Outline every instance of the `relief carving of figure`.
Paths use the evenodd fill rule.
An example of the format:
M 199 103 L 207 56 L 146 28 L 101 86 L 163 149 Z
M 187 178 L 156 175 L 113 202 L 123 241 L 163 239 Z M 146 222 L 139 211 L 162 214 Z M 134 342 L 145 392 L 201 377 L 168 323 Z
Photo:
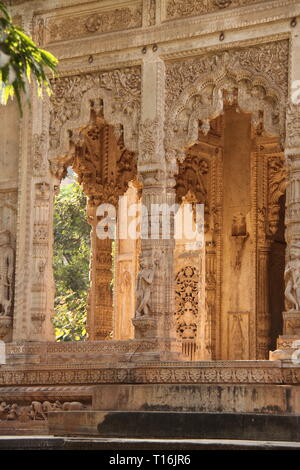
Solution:
M 140 271 L 138 275 L 137 280 L 136 296 L 137 300 L 136 317 L 141 317 L 149 314 L 151 310 L 150 305 L 151 288 L 154 278 L 157 261 L 153 264 L 150 260 L 146 258 L 142 258 L 140 265 Z
M 288 312 L 292 310 L 300 311 L 300 241 L 292 243 L 290 250 L 290 260 L 287 264 L 285 270 L 284 277 L 286 285 L 285 293 L 287 308 Z
M 8 316 L 12 314 L 13 297 L 14 263 L 14 251 L 11 245 L 11 239 L 10 232 L 6 231 L 0 233 L 0 316 Z

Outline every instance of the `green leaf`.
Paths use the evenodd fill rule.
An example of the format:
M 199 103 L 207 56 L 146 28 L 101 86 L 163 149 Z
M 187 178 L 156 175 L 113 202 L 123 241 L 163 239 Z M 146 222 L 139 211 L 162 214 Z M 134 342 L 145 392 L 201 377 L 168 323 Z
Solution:
M 51 95 L 51 85 L 47 74 L 50 70 L 54 76 L 57 75 L 57 70 L 58 60 L 49 52 L 39 48 L 29 36 L 20 28 L 13 25 L 7 9 L 4 4 L 0 1 L 0 24 L 0 40 L 1 50 L 10 57 L 10 62 L 17 76 L 12 87 L 7 88 L 8 82 L 8 75 L 4 67 L 0 70 L 1 74 L 0 78 L 1 96 L 2 102 L 6 104 L 10 97 L 16 96 L 21 111 L 22 103 L 21 95 L 26 92 L 27 82 L 29 84 L 32 76 L 38 86 L 37 88 L 38 96 L 43 96 L 42 87 L 44 87 L 47 93 Z

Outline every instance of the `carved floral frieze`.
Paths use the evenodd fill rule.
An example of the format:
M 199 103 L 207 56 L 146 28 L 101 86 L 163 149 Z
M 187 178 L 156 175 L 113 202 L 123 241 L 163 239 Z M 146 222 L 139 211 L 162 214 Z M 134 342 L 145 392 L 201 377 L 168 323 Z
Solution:
M 289 103 L 287 107 L 286 114 L 286 149 L 298 149 L 298 154 L 300 147 L 300 104 Z
M 285 369 L 277 367 L 263 367 L 231 366 L 227 363 L 227 367 L 217 367 L 215 362 L 213 366 L 207 365 L 201 368 L 199 363 L 194 367 L 185 366 L 177 367 L 156 367 L 118 368 L 90 367 L 86 364 L 84 368 L 74 367 L 59 369 L 50 369 L 44 368 L 36 369 L 32 368 L 27 370 L 17 369 L 0 371 L 0 384 L 7 385 L 31 385 L 80 384 L 119 383 L 215 383 L 264 383 L 279 384 L 300 383 L 300 369 L 296 367 Z
M 261 2 L 261 0 L 204 0 L 200 1 L 196 0 L 167 0 L 166 5 L 166 19 L 171 20 L 176 18 L 192 16 L 201 15 L 215 12 L 229 8 L 234 8 L 243 6 L 250 5 Z
M 141 2 L 135 3 L 137 4 L 106 10 L 96 11 L 92 13 L 90 12 L 83 14 L 77 14 L 65 16 L 49 18 L 46 24 L 47 38 L 46 42 L 49 43 L 59 41 L 69 40 L 97 34 L 126 30 L 142 26 L 142 9 Z
M 137 133 L 136 129 L 137 121 L 140 111 L 141 89 L 141 71 L 140 67 L 129 67 L 122 69 L 116 69 L 108 71 L 57 78 L 52 81 L 53 93 L 51 97 L 50 126 L 50 150 L 58 149 L 61 145 L 61 129 L 67 121 L 75 121 L 79 119 L 83 111 L 82 108 L 85 95 L 93 89 L 98 91 L 92 96 L 95 101 L 100 95 L 104 102 L 104 116 L 110 124 L 118 125 L 124 122 L 124 133 L 125 141 L 129 142 L 128 148 L 137 146 L 133 143 L 137 140 Z

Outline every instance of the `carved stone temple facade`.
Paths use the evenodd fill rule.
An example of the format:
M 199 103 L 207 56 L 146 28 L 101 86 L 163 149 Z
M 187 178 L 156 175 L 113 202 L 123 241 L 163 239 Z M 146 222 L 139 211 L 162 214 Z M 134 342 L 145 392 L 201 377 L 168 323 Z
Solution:
M 298 353 L 300 340 L 300 0 L 12 0 L 10 9 L 15 21 L 31 34 L 39 46 L 49 50 L 60 59 L 58 76 L 52 79 L 53 95 L 40 98 L 31 89 L 31 107 L 25 106 L 22 120 L 15 103 L 0 108 L 0 253 L 0 339 L 6 343 L 6 363 L 0 366 L 0 404 L 0 433 L 9 429 L 43 433 L 47 427 L 49 410 L 102 409 L 140 410 L 145 405 L 181 410 L 300 413 L 300 371 Z M 55 287 L 52 264 L 54 200 L 69 166 L 74 170 L 87 198 L 87 219 L 91 227 L 90 288 L 88 298 L 88 340 L 83 342 L 55 342 L 51 319 L 54 309 Z M 129 205 L 149 209 L 142 214 L 142 226 L 151 226 L 151 205 L 201 204 L 204 211 L 204 243 L 196 247 L 187 240 L 174 238 L 174 214 L 169 220 L 170 237 L 116 238 L 114 270 L 112 266 L 112 240 L 97 237 L 99 204 L 113 204 L 117 214 L 117 234 L 121 231 Z M 119 198 L 125 194 L 127 203 L 120 209 Z M 222 389 L 221 397 L 213 385 Z

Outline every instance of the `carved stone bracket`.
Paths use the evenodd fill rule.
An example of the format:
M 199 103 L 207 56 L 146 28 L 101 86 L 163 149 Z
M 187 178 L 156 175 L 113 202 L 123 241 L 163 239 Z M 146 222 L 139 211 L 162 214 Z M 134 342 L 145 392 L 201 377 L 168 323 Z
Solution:
M 137 131 L 140 112 L 141 88 L 141 67 L 127 67 L 127 68 L 89 74 L 85 74 L 67 77 L 55 78 L 52 83 L 53 93 L 51 100 L 50 133 L 50 158 L 65 155 L 68 151 L 68 130 L 78 128 L 85 122 L 89 122 L 91 102 L 101 99 L 103 103 L 103 114 L 106 122 L 117 127 L 122 124 L 124 128 L 124 138 L 125 146 L 131 151 L 137 150 Z

